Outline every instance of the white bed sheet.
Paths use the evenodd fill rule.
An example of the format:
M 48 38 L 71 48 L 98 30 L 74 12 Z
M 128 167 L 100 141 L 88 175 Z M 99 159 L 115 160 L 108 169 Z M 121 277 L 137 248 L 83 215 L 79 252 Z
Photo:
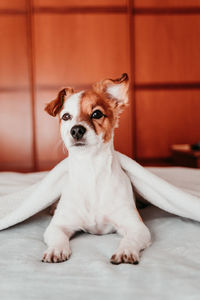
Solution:
M 152 234 L 153 244 L 143 252 L 141 261 L 139 265 L 122 264 L 117 266 L 109 263 L 109 259 L 119 244 L 120 236 L 116 234 L 101 236 L 86 234 L 79 234 L 71 240 L 72 255 L 69 261 L 57 264 L 48 264 L 40 262 L 45 246 L 43 239 L 43 233 L 51 218 L 46 211 L 40 213 L 22 223 L 4 231 L 0 232 L 0 300 L 42 299 L 67 299 L 71 300 L 76 299 L 90 300 L 111 299 L 119 300 L 132 299 L 160 299 L 188 299 L 193 300 L 200 299 L 200 223 L 169 214 L 155 207 L 151 206 L 140 211 L 145 223 L 149 227 Z M 148 168 L 153 172 L 172 183 L 195 194 L 200 196 L 200 170 L 181 168 Z M 29 185 L 43 177 L 45 173 L 21 174 L 0 172 L 0 194 L 8 193 Z

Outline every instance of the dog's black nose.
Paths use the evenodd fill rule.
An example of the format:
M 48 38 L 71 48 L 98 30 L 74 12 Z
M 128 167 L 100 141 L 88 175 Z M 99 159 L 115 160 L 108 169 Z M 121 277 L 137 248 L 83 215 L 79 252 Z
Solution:
M 86 131 L 86 128 L 81 125 L 76 125 L 72 127 L 70 131 L 71 134 L 74 139 L 79 140 L 82 138 Z

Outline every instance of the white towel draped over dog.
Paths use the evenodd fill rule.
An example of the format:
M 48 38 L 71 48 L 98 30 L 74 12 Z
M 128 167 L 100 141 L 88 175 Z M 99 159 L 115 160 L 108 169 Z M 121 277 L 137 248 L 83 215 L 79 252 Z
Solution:
M 200 222 L 200 193 L 197 198 L 196 196 L 188 193 L 176 187 L 155 175 L 150 172 L 131 159 L 124 155 L 118 152 L 118 156 L 122 167 L 125 171 L 129 177 L 133 185 L 141 196 L 149 202 L 162 209 L 166 211 L 177 215 L 195 220 Z
M 22 190 L 9 194 L 0 197 L 0 230 L 7 228 L 25 220 L 40 211 L 44 209 L 56 201 L 61 195 L 62 187 L 64 183 L 65 175 L 67 171 L 67 159 L 65 159 L 61 162 L 54 168 L 40 181 Z
M 5 195 L 0 196 L 0 231 L 21 222 L 54 203 L 60 196 L 62 192 L 62 188 L 65 184 L 65 175 L 68 172 L 67 167 L 67 157 L 43 177 L 39 182 L 32 184 L 30 182 L 26 182 L 27 187 L 21 190 L 20 187 L 15 186 L 15 190 L 19 191 L 11 193 L 6 193 L 5 188 L 0 189 L 0 194 L 7 194 Z M 116 152 L 122 168 L 127 174 L 131 181 L 134 187 L 141 196 L 149 202 L 162 209 L 171 213 L 198 221 L 200 221 L 200 193 L 196 192 L 196 196 L 184 191 L 155 175 L 141 166 L 133 160 L 118 152 Z

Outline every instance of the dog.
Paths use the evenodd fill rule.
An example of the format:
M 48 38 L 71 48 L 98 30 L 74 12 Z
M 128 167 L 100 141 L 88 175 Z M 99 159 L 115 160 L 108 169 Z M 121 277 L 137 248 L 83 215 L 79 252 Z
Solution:
M 149 230 L 143 222 L 136 207 L 135 192 L 148 202 L 168 212 L 200 222 L 200 198 L 185 192 L 160 178 L 141 166 L 136 162 L 122 153 L 115 151 L 113 146 L 114 130 L 118 125 L 119 116 L 128 104 L 128 75 L 124 73 L 119 79 L 106 79 L 96 83 L 88 90 L 76 92 L 71 88 L 62 89 L 58 94 L 57 98 L 46 105 L 45 110 L 53 117 L 57 116 L 59 120 L 61 136 L 68 151 L 69 156 L 59 163 L 40 181 L 21 191 L 6 195 L 0 196 L 0 231 L 21 222 L 53 204 L 52 213 L 55 208 L 54 215 L 44 234 L 44 239 L 47 245 L 47 249 L 44 253 L 42 261 L 52 263 L 67 261 L 71 255 L 70 238 L 78 231 L 83 231 L 95 234 L 106 234 L 115 232 L 119 233 L 122 237 L 119 247 L 111 257 L 110 261 L 114 264 L 126 263 L 139 264 L 141 251 L 151 244 L 151 236 Z M 58 200 L 58 206 L 54 207 Z
M 123 74 L 119 79 L 107 79 L 93 85 L 91 89 L 84 91 L 76 92 L 71 88 L 66 88 L 60 91 L 56 99 L 47 104 L 45 110 L 52 116 L 58 116 L 60 124 L 60 130 L 62 139 L 69 153 L 68 160 L 68 171 L 60 200 L 54 214 L 53 218 L 45 232 L 44 239 L 48 247 L 43 256 L 42 262 L 63 262 L 71 256 L 70 239 L 77 231 L 84 231 L 93 234 L 105 234 L 118 232 L 122 237 L 119 247 L 110 259 L 111 263 L 116 264 L 125 263 L 138 264 L 141 251 L 151 244 L 151 236 L 149 231 L 143 222 L 136 207 L 135 200 L 130 180 L 121 167 L 113 145 L 114 130 L 117 126 L 120 113 L 124 110 L 128 102 L 128 90 L 129 82 L 127 74 Z

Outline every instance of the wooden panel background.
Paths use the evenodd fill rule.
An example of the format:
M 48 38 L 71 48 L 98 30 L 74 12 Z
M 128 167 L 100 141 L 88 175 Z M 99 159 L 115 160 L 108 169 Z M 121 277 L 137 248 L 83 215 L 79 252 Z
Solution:
M 32 134 L 31 101 L 29 75 L 28 53 L 27 34 L 27 18 L 25 13 L 26 7 L 25 1 L 1 1 L 0 8 L 0 86 L 0 170 L 20 170 L 24 171 L 32 169 L 33 164 L 33 141 Z
M 70 86 L 80 89 L 87 87 L 95 81 L 107 77 L 115 77 L 124 72 L 129 73 L 132 81 L 130 93 L 130 106 L 123 114 L 120 121 L 120 126 L 116 131 L 115 144 L 117 149 L 141 162 L 149 162 L 164 161 L 170 157 L 170 145 L 174 143 L 193 143 L 200 140 L 199 116 L 200 112 L 200 62 L 199 58 L 200 48 L 200 0 L 95 0 L 17 0 L 9 1 L 3 0 L 0 4 L 0 39 L 1 45 L 0 54 L 0 136 L 1 140 L 0 155 L 0 170 L 34 171 L 49 169 L 67 155 L 59 136 L 58 121 L 43 112 L 45 103 L 54 98 L 61 87 Z

